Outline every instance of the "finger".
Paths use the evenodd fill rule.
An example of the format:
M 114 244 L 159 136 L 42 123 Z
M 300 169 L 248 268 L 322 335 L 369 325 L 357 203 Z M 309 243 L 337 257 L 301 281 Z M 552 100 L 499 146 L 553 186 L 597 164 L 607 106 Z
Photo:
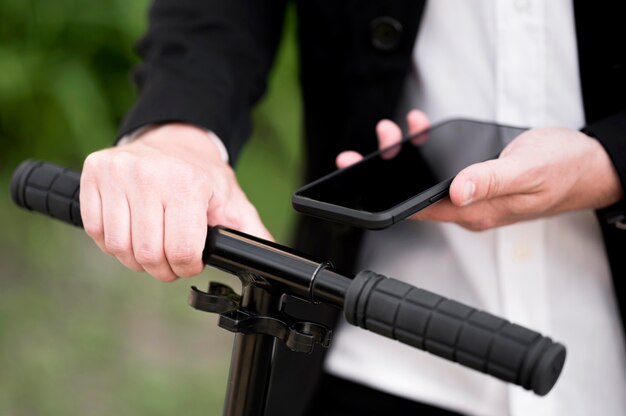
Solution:
M 510 216 L 504 215 L 503 211 L 498 209 L 498 204 L 494 204 L 489 201 L 481 201 L 465 207 L 459 207 L 455 205 L 447 198 L 432 205 L 410 217 L 411 220 L 433 221 L 455 223 L 463 227 L 473 231 L 481 231 L 514 222 L 514 218 Z
M 167 282 L 175 280 L 177 277 L 169 265 L 165 256 L 164 247 L 164 210 L 161 202 L 157 199 L 143 193 L 134 198 L 129 196 L 129 201 L 131 216 L 131 237 L 133 250 L 136 261 L 150 274 L 159 280 Z
M 409 132 L 409 135 L 416 135 L 411 140 L 412 144 L 417 146 L 422 144 L 426 142 L 428 138 L 428 133 L 423 131 L 430 127 L 430 122 L 426 114 L 421 111 L 415 109 L 410 111 L 407 115 L 407 124 Z
M 376 132 L 378 139 L 379 148 L 383 149 L 398 143 L 400 142 L 402 137 L 402 133 L 400 128 L 397 124 L 392 121 L 387 119 L 383 119 L 377 123 L 376 128 Z
M 186 204 L 175 202 L 169 204 L 165 207 L 164 220 L 164 242 L 165 256 L 174 274 L 181 277 L 192 277 L 203 271 L 202 254 L 206 240 L 207 228 L 206 202 L 189 200 Z
M 144 271 L 143 267 L 135 261 L 131 240 L 131 234 L 130 211 L 126 197 L 122 192 L 113 187 L 105 187 L 102 192 L 101 200 L 102 202 L 102 220 L 104 232 L 104 247 L 107 253 L 114 256 L 124 265 L 134 271 Z
M 448 222 L 457 222 L 461 216 L 460 210 L 463 209 L 454 205 L 447 197 L 441 200 L 416 213 L 409 217 L 412 220 L 414 220 Z
M 450 198 L 455 205 L 460 206 L 465 206 L 475 202 L 518 193 L 522 193 L 531 191 L 535 185 L 524 171 L 520 164 L 513 158 L 505 157 L 472 165 L 462 170 L 455 178 L 450 187 Z
M 413 109 L 407 115 L 407 121 L 408 133 L 411 135 L 416 134 L 430 127 L 430 122 L 428 118 L 425 113 L 419 110 Z
M 88 175 L 81 176 L 80 195 L 79 193 L 81 217 L 84 229 L 86 232 L 94 241 L 102 251 L 106 252 L 104 244 L 104 230 L 102 218 L 102 205 L 99 191 L 95 183 L 88 179 Z
M 353 151 L 344 151 L 337 156 L 336 160 L 336 164 L 339 169 L 342 169 L 351 165 L 358 162 L 364 158 L 360 153 Z
M 387 149 L 381 155 L 384 159 L 389 160 L 396 156 L 400 150 L 400 146 L 390 147 L 400 142 L 402 138 L 402 133 L 399 126 L 390 120 L 385 119 L 380 121 L 379 121 L 376 127 L 376 132 L 378 139 L 379 149 Z

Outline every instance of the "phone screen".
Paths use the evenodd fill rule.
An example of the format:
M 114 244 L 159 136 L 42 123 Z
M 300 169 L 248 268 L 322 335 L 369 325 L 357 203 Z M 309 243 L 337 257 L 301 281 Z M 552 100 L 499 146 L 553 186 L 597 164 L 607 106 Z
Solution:
M 398 144 L 365 157 L 361 162 L 325 177 L 297 192 L 298 196 L 350 209 L 372 213 L 385 212 L 443 182 L 452 178 L 464 168 L 475 163 L 496 158 L 504 147 L 526 129 L 466 120 L 453 120 L 435 126 L 419 134 L 405 139 Z

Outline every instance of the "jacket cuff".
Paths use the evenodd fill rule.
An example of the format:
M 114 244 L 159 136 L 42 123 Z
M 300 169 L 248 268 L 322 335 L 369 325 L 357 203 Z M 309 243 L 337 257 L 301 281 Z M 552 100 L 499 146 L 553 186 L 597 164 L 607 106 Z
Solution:
M 582 129 L 582 132 L 596 139 L 605 149 L 615 168 L 619 178 L 622 188 L 626 192 L 626 111 L 589 124 Z M 626 200 L 622 199 L 621 201 L 609 207 L 599 211 L 608 223 L 614 224 L 619 228 L 626 229 Z
M 194 90 L 186 85 L 167 86 L 165 81 L 161 82 L 158 77 L 154 74 L 152 84 L 142 90 L 133 108 L 129 111 L 118 132 L 117 141 L 146 126 L 153 125 L 159 125 L 173 122 L 190 124 L 214 133 L 226 147 L 231 164 L 235 162 L 243 143 L 250 133 L 250 121 L 248 115 L 247 107 L 241 105 L 242 100 L 227 94 L 226 89 L 216 88 L 198 88 Z

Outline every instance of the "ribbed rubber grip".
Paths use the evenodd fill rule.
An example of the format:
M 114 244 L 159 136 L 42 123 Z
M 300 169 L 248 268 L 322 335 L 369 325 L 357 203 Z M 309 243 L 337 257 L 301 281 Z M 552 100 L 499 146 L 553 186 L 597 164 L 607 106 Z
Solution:
M 17 205 L 30 210 L 46 214 L 57 219 L 82 227 L 82 222 L 80 214 L 79 196 L 80 174 L 57 165 L 46 162 L 31 160 L 26 160 L 17 167 L 13 175 L 11 183 L 11 197 Z
M 436 355 L 521 386 L 542 396 L 548 393 L 557 381 L 563 367 L 566 355 L 565 347 L 540 334 L 485 312 L 478 310 L 428 291 L 416 288 L 406 283 L 364 270 L 355 277 L 346 295 L 344 306 L 345 317 L 349 323 L 432 353 Z

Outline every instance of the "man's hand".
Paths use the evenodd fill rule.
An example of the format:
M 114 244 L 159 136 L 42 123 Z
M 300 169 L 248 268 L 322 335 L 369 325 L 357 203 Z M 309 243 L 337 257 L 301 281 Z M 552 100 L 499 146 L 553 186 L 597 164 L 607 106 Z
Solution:
M 623 197 L 623 192 L 616 172 L 605 150 L 597 141 L 576 130 L 561 128 L 536 128 L 523 133 L 505 148 L 498 159 L 472 165 L 461 171 L 452 182 L 450 189 L 450 197 L 414 215 L 411 219 L 453 222 L 469 229 L 478 231 L 573 210 L 602 208 L 618 201 Z M 387 119 L 377 125 L 377 132 L 381 148 L 401 140 L 401 130 Z M 341 168 L 359 160 L 360 155 L 350 152 L 344 152 L 337 157 L 337 164 Z M 414 111 L 408 115 L 410 133 L 418 132 L 416 119 L 426 119 L 422 112 Z
M 201 257 L 207 232 L 207 224 L 222 225 L 268 239 L 272 238 L 260 220 L 258 214 L 239 187 L 232 169 L 221 159 L 217 148 L 204 131 L 192 126 L 181 124 L 169 124 L 150 130 L 131 143 L 93 153 L 85 160 L 81 178 L 81 214 L 86 232 L 104 252 L 114 256 L 126 266 L 135 271 L 146 271 L 161 281 L 171 281 L 179 277 L 189 277 L 200 273 L 203 268 Z

